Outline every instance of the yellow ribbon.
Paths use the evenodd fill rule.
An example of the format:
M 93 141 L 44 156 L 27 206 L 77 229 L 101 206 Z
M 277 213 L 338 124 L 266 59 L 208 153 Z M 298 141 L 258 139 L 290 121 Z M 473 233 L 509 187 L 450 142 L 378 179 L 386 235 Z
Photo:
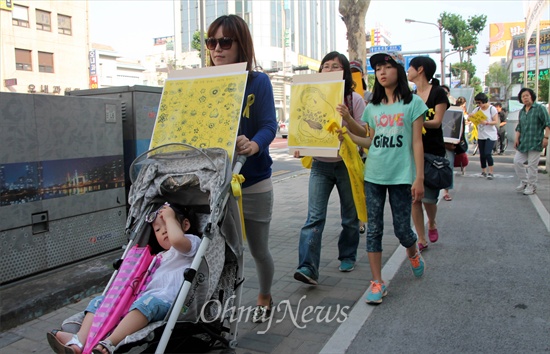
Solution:
M 364 172 L 364 164 L 358 152 L 357 145 L 353 142 L 348 134 L 344 134 L 348 131 L 346 127 L 340 128 L 339 123 L 332 119 L 323 128 L 333 134 L 337 134 L 336 130 L 342 129 L 344 139 L 339 150 L 339 154 L 342 158 L 347 169 L 351 185 L 353 198 L 359 220 L 366 222 L 368 221 L 366 202 L 364 187 L 364 180 L 363 176 Z
M 231 186 L 233 194 L 238 200 L 239 209 L 243 235 L 243 239 L 246 240 L 246 234 L 244 221 L 244 217 L 242 201 L 242 192 L 241 185 L 245 180 L 244 176 L 240 174 L 233 174 L 231 184 Z
M 473 123 L 472 129 L 470 131 L 469 137 L 472 141 L 478 139 L 478 126 L 482 121 L 486 121 L 487 119 L 486 115 L 480 110 L 478 110 L 473 114 L 469 115 L 468 120 Z
M 250 108 L 254 103 L 255 99 L 255 95 L 253 94 L 249 94 L 247 97 L 247 101 L 246 106 L 244 110 L 243 115 L 244 117 L 249 118 L 250 112 Z
M 473 124 L 470 129 L 470 131 L 468 135 L 468 139 L 470 143 L 472 143 L 478 139 L 478 132 L 477 125 Z
M 301 159 L 301 162 L 304 168 L 309 169 L 311 169 L 312 165 L 313 156 L 306 156 Z

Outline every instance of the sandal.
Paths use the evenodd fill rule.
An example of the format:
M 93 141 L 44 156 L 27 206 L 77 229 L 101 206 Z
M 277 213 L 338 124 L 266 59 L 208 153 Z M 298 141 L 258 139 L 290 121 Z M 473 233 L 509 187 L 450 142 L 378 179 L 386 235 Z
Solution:
M 113 345 L 111 341 L 106 339 L 107 340 L 100 341 L 99 340 L 98 345 L 100 345 L 105 349 L 106 349 L 109 354 L 113 354 L 115 350 L 116 347 Z M 101 354 L 105 353 L 101 350 L 99 349 L 97 349 L 97 345 L 92 351 L 93 354 Z
M 452 197 L 448 194 L 445 194 L 443 198 L 444 198 L 444 200 L 448 201 L 452 201 Z
M 270 304 L 271 305 L 267 306 L 258 305 L 254 308 L 252 316 L 252 322 L 255 323 L 261 323 L 265 322 L 270 318 L 273 305 L 273 301 L 274 300 L 270 299 Z
M 428 248 L 428 244 L 426 242 L 426 245 L 423 244 L 419 242 L 418 245 L 419 252 L 421 252 Z
M 82 353 L 83 345 L 76 334 L 73 334 L 72 338 L 66 343 L 62 343 L 55 335 L 61 330 L 53 330 L 47 334 L 47 339 L 50 346 L 56 353 L 61 354 L 76 354 L 75 350 L 70 345 L 76 345 Z

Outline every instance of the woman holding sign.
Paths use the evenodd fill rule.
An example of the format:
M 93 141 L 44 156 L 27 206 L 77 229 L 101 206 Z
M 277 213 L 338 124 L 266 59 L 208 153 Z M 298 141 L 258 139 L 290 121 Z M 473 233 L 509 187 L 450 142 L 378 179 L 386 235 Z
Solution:
M 262 72 L 254 71 L 256 64 L 254 47 L 248 25 L 241 17 L 234 15 L 226 15 L 218 18 L 209 26 L 206 45 L 209 50 L 208 66 L 218 66 L 243 62 L 247 63 L 248 78 L 236 146 L 236 154 L 248 156 L 241 173 L 245 178 L 242 193 L 242 197 L 245 229 L 251 254 L 255 261 L 259 285 L 259 293 L 256 307 L 253 312 L 252 321 L 258 323 L 269 319 L 272 307 L 271 289 L 274 271 L 274 265 L 268 244 L 269 232 L 273 203 L 273 189 L 271 177 L 272 160 L 269 153 L 269 146 L 276 136 L 277 126 L 272 86 L 268 76 Z
M 338 156 L 333 158 L 323 157 L 314 157 L 311 168 L 308 193 L 308 214 L 306 222 L 300 231 L 299 252 L 299 264 L 294 276 L 296 280 L 315 286 L 319 277 L 319 269 L 322 235 L 325 225 L 328 202 L 332 189 L 336 186 L 339 193 L 342 223 L 342 230 L 339 237 L 338 247 L 340 264 L 339 270 L 343 272 L 349 272 L 354 269 L 359 241 L 359 220 L 353 197 L 349 174 L 342 158 Z M 354 91 L 354 84 L 348 59 L 342 54 L 333 51 L 324 57 L 319 68 L 320 74 L 335 71 L 341 71 L 344 81 L 344 104 L 339 104 L 336 109 L 343 119 L 343 126 L 347 126 L 356 134 L 365 136 L 365 130 L 362 126 L 361 118 L 365 107 L 365 103 L 362 97 Z M 348 125 L 350 121 L 355 121 L 355 125 Z

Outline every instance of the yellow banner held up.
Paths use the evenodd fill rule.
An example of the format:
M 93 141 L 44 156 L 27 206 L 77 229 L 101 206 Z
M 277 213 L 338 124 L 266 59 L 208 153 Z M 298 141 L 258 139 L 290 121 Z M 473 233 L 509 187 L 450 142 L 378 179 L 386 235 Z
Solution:
M 364 180 L 363 176 L 364 170 L 364 164 L 357 150 L 357 145 L 353 142 L 348 134 L 344 134 L 344 139 L 339 150 L 339 154 L 342 158 L 347 169 L 350 180 L 354 202 L 357 212 L 359 220 L 366 222 L 368 221 L 366 202 L 364 187 Z M 323 128 L 327 130 L 333 134 L 337 134 L 337 130 L 341 129 L 344 133 L 348 131 L 346 127 L 341 128 L 339 124 L 335 120 L 331 119 Z

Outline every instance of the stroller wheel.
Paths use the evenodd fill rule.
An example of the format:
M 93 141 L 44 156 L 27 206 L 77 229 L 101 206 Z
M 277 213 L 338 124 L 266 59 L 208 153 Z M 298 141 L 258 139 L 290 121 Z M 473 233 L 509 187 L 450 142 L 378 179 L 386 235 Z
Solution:
M 236 352 L 234 350 L 230 350 L 236 348 L 238 344 L 238 341 L 236 340 L 230 340 L 229 343 L 229 348 L 232 348 L 230 349 L 226 349 L 227 351 L 224 350 L 223 353 L 227 353 L 227 354 Z

